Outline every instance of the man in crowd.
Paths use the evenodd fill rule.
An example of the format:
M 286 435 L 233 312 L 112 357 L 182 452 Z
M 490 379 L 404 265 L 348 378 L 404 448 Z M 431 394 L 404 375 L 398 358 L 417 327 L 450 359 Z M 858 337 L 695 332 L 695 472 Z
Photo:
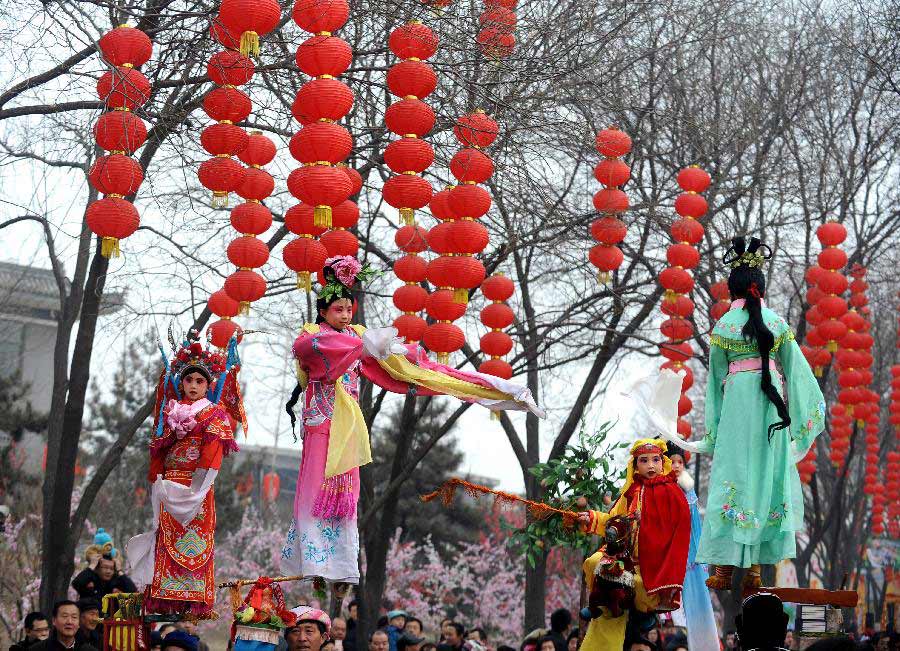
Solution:
M 463 626 L 458 622 L 450 621 L 443 629 L 444 644 L 454 650 L 460 650 L 463 646 L 465 630 Z
M 87 643 L 99 649 L 102 648 L 100 624 L 100 604 L 95 599 L 89 598 L 81 599 L 77 602 L 80 612 L 79 630 L 76 635 L 76 639 L 80 642 Z
M 346 640 L 348 626 L 346 620 L 340 617 L 337 617 L 332 621 L 331 626 L 330 638 L 334 643 L 334 651 L 343 651 L 344 647 L 343 645 L 345 638 Z
M 176 629 L 167 634 L 161 641 L 161 647 L 162 651 L 198 651 L 199 646 L 199 638 L 181 629 Z
M 555 651 L 567 651 L 567 637 L 568 631 L 572 623 L 572 613 L 567 609 L 561 608 L 556 610 L 551 614 L 550 621 L 550 630 L 547 636 L 553 640 Z
M 76 641 L 76 637 L 80 626 L 80 611 L 77 603 L 68 599 L 55 603 L 52 612 L 52 629 L 49 637 L 28 647 L 29 651 L 97 651 L 96 647 L 88 643 Z
M 383 630 L 376 630 L 371 635 L 369 641 L 369 651 L 389 651 L 389 642 L 387 633 Z
M 422 637 L 424 628 L 421 620 L 415 617 L 408 617 L 404 628 L 404 632 L 408 633 L 414 637 Z
M 298 615 L 296 623 L 285 629 L 284 636 L 287 643 L 287 651 L 320 651 L 328 637 L 331 627 L 331 621 L 329 617 L 324 611 L 306 606 L 299 606 L 291 611 Z
M 466 636 L 468 641 L 472 641 L 478 643 L 481 647 L 488 648 L 488 642 L 487 635 L 483 628 L 476 627 L 469 630 Z
M 342 644 L 344 651 L 357 651 L 357 630 L 356 630 L 358 618 L 358 601 L 354 599 L 348 603 L 348 616 L 346 622 L 346 634 Z
M 24 651 L 39 641 L 47 639 L 50 633 L 50 625 L 45 615 L 40 612 L 31 612 L 26 615 L 23 625 L 24 631 L 24 636 L 22 640 L 10 647 L 10 651 Z
M 627 651 L 653 651 L 653 646 L 650 642 L 643 638 L 639 638 L 635 639 L 632 639 L 626 646 Z
M 397 651 L 420 651 L 422 645 L 425 641 L 425 638 L 412 635 L 411 633 L 405 632 L 397 639 Z
M 198 637 L 196 622 L 192 621 L 184 620 L 176 623 L 176 629 L 183 632 L 196 639 L 196 651 L 210 651 L 208 645 Z M 169 633 L 166 637 L 168 640 L 168 635 L 172 635 Z
M 81 598 L 92 598 L 100 602 L 103 596 L 115 592 L 131 593 L 137 591 L 136 587 L 129 577 L 123 574 L 117 573 L 114 559 L 108 553 L 97 560 L 96 568 L 87 567 L 77 574 L 72 581 L 72 586 Z
M 744 600 L 741 612 L 735 618 L 740 646 L 744 651 L 786 651 L 782 645 L 786 636 L 789 617 L 783 610 L 783 605 L 779 597 L 773 594 L 760 592 L 753 595 Z

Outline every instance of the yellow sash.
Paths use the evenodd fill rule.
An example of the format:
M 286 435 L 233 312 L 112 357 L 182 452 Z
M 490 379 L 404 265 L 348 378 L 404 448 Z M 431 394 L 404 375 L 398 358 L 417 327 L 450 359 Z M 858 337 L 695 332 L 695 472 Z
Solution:
M 364 417 L 358 403 L 345 389 L 339 379 L 335 384 L 335 401 L 330 429 L 325 472 L 326 479 L 349 471 L 372 461 L 369 436 Z M 509 394 L 452 377 L 439 372 L 421 368 L 399 355 L 391 355 L 385 360 L 377 360 L 378 364 L 395 380 L 421 387 L 443 394 L 463 399 L 479 398 L 502 401 L 513 399 Z M 305 324 L 302 329 L 309 334 L 316 334 L 320 329 L 317 324 Z M 305 389 L 307 376 L 298 366 L 298 379 Z M 362 325 L 350 325 L 360 338 L 366 330 Z

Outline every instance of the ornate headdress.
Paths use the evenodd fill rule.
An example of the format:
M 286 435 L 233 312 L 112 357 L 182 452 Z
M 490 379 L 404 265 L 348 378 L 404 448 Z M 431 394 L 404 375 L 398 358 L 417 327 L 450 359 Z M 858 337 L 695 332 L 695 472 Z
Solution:
M 743 265 L 753 268 L 761 268 L 765 260 L 770 259 L 773 254 L 771 248 L 764 244 L 756 237 L 751 238 L 748 246 L 744 237 L 736 237 L 732 239 L 731 245 L 723 257 L 723 264 L 730 266 L 733 269 Z M 763 248 L 766 253 L 762 252 Z
M 667 451 L 667 446 L 665 441 L 661 439 L 639 439 L 632 445 L 631 452 L 631 456 L 636 457 L 645 454 L 663 454 Z
M 325 270 L 324 274 L 325 282 L 318 295 L 319 298 L 328 300 L 334 297 L 350 297 L 350 291 L 357 282 L 362 283 L 367 282 L 380 273 L 367 263 L 363 265 L 355 258 L 351 256 L 334 256 L 326 260 L 324 266 Z

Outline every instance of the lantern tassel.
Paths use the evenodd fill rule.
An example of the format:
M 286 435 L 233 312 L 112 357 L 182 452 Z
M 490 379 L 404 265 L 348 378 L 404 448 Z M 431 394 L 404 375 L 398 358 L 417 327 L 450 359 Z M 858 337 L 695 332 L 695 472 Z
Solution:
M 106 258 L 117 258 L 121 255 L 119 243 L 119 239 L 112 237 L 101 237 L 101 255 Z
M 439 364 L 447 365 L 449 362 L 449 352 L 437 352 L 437 360 Z
M 258 57 L 260 52 L 259 35 L 254 31 L 248 31 L 241 34 L 240 51 L 242 55 Z
M 600 284 L 604 286 L 608 285 L 611 277 L 610 272 L 604 271 L 598 271 L 597 275 L 597 279 Z
M 826 348 L 829 352 L 833 353 L 837 351 L 838 349 L 838 345 L 837 341 L 829 341 L 826 346 Z
M 400 219 L 404 225 L 415 225 L 415 213 L 414 209 L 410 208 L 399 208 Z
M 468 304 L 468 289 L 464 288 L 455 288 L 453 292 L 453 302 L 460 304 Z
M 332 228 L 332 210 L 330 205 L 317 205 L 314 209 L 314 223 L 317 227 L 324 228 Z
M 311 275 L 309 271 L 301 271 L 297 273 L 297 288 L 304 290 L 308 293 L 311 291 Z
M 814 376 L 819 378 L 823 377 L 824 368 L 820 366 L 816 366 L 814 369 Z
M 240 301 L 239 315 L 250 315 L 250 301 Z
M 214 192 L 211 201 L 211 207 L 215 209 L 227 208 L 229 203 L 228 200 L 228 192 Z

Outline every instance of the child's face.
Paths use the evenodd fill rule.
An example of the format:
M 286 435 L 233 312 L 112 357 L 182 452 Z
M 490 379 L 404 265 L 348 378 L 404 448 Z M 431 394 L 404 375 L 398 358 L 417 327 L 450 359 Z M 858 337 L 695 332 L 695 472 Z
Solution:
M 675 477 L 678 477 L 684 468 L 684 460 L 682 456 L 677 454 L 671 455 L 672 473 Z
M 187 401 L 194 402 L 205 396 L 208 388 L 208 381 L 201 373 L 193 372 L 183 378 L 182 383 L 182 393 Z
M 638 455 L 635 465 L 637 473 L 648 480 L 662 473 L 662 457 L 661 453 L 648 453 Z

